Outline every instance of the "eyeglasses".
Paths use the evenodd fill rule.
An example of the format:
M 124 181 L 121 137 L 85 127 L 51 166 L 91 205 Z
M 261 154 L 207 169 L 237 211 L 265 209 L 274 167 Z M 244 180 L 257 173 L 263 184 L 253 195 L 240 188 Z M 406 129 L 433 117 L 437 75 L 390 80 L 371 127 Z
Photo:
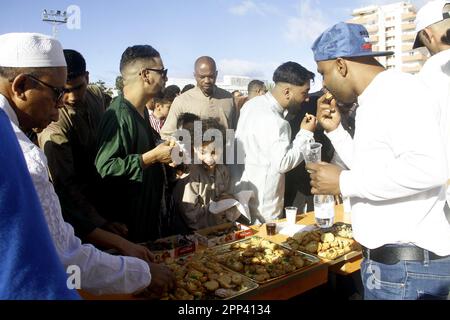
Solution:
M 60 101 L 63 96 L 66 92 L 67 91 L 63 88 L 61 88 L 55 87 L 43 81 L 32 75 L 28 74 L 25 75 L 27 76 L 40 84 L 52 89 L 53 92 L 56 99 L 55 101 Z
M 139 75 L 143 74 L 141 73 L 147 70 L 153 71 L 159 73 L 162 77 L 166 77 L 167 75 L 168 69 L 160 69 L 148 68 L 144 68 L 139 74 Z

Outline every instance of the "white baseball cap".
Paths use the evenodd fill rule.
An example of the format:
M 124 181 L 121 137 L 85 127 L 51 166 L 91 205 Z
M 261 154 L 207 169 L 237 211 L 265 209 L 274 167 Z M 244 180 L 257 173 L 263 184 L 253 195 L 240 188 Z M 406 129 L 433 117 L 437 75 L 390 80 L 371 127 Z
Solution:
M 428 27 L 443 20 L 450 18 L 449 12 L 443 12 L 445 5 L 450 4 L 450 1 L 438 0 L 433 0 L 425 4 L 418 12 L 415 20 L 416 28 L 416 36 L 413 48 L 414 49 L 425 46 L 422 42 L 419 37 L 419 32 Z
M 36 33 L 8 33 L 6 34 L 0 35 L 0 66 L 3 67 L 59 67 L 67 67 L 62 46 L 60 42 L 54 38 L 47 35 Z

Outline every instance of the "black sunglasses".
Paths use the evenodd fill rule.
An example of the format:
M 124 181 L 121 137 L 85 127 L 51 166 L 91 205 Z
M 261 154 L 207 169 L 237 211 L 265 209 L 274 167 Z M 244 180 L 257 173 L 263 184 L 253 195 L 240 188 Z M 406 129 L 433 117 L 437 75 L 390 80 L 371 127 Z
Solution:
M 164 77 L 166 77 L 168 72 L 168 71 L 167 67 L 166 69 L 159 69 L 149 68 L 145 68 L 138 74 L 140 75 L 143 73 L 141 72 L 148 70 L 153 71 L 158 73 Z
M 66 92 L 67 91 L 63 88 L 61 88 L 55 87 L 43 81 L 32 75 L 28 74 L 25 75 L 29 77 L 40 84 L 52 89 L 53 92 L 56 98 L 56 101 L 60 101 L 63 96 Z

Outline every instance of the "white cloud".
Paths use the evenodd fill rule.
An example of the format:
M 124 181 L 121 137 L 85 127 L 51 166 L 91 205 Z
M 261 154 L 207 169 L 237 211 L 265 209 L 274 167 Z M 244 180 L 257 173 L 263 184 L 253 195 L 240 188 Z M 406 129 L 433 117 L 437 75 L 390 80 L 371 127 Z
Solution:
M 327 20 L 322 11 L 317 0 L 304 0 L 299 2 L 298 9 L 298 16 L 288 18 L 286 30 L 284 36 L 288 41 L 293 43 L 306 42 L 309 46 L 330 24 L 329 20 Z
M 263 2 L 257 2 L 250 0 L 244 0 L 243 2 L 237 5 L 233 6 L 229 8 L 229 12 L 235 15 L 243 16 L 249 14 L 257 14 L 261 16 L 264 16 L 272 14 L 278 14 L 279 12 L 277 8 L 273 6 Z
M 234 6 L 229 9 L 229 11 L 233 14 L 242 16 L 247 14 L 248 12 L 253 11 L 257 11 L 258 13 L 258 8 L 253 1 L 249 1 L 248 0 L 244 1 L 240 4 Z
M 273 72 L 278 65 L 275 63 L 258 63 L 256 62 L 238 59 L 221 59 L 218 64 L 219 73 L 223 76 L 224 75 L 229 75 L 246 76 L 254 78 L 258 78 L 267 80 L 271 79 Z

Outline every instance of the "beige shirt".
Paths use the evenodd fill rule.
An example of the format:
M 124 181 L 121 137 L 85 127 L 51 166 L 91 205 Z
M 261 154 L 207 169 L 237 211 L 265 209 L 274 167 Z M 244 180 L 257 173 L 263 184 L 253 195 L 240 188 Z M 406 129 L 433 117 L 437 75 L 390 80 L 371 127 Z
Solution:
M 174 199 L 183 218 L 191 229 L 196 230 L 223 223 L 228 222 L 224 215 L 209 213 L 209 206 L 211 202 L 216 200 L 228 190 L 230 178 L 228 170 L 225 165 L 217 164 L 214 173 L 210 175 L 202 165 L 189 165 L 189 174 L 178 181 L 174 190 Z
M 176 125 L 178 117 L 183 113 L 191 113 L 196 115 L 203 119 L 211 117 L 219 119 L 217 120 L 228 129 L 235 129 L 236 125 L 235 121 L 236 113 L 232 95 L 227 91 L 220 88 L 216 87 L 212 96 L 208 97 L 204 95 L 202 91 L 197 87 L 194 88 L 189 90 L 177 97 L 175 99 L 171 106 L 169 114 L 164 125 L 161 130 L 161 137 L 168 139 L 177 129 Z

